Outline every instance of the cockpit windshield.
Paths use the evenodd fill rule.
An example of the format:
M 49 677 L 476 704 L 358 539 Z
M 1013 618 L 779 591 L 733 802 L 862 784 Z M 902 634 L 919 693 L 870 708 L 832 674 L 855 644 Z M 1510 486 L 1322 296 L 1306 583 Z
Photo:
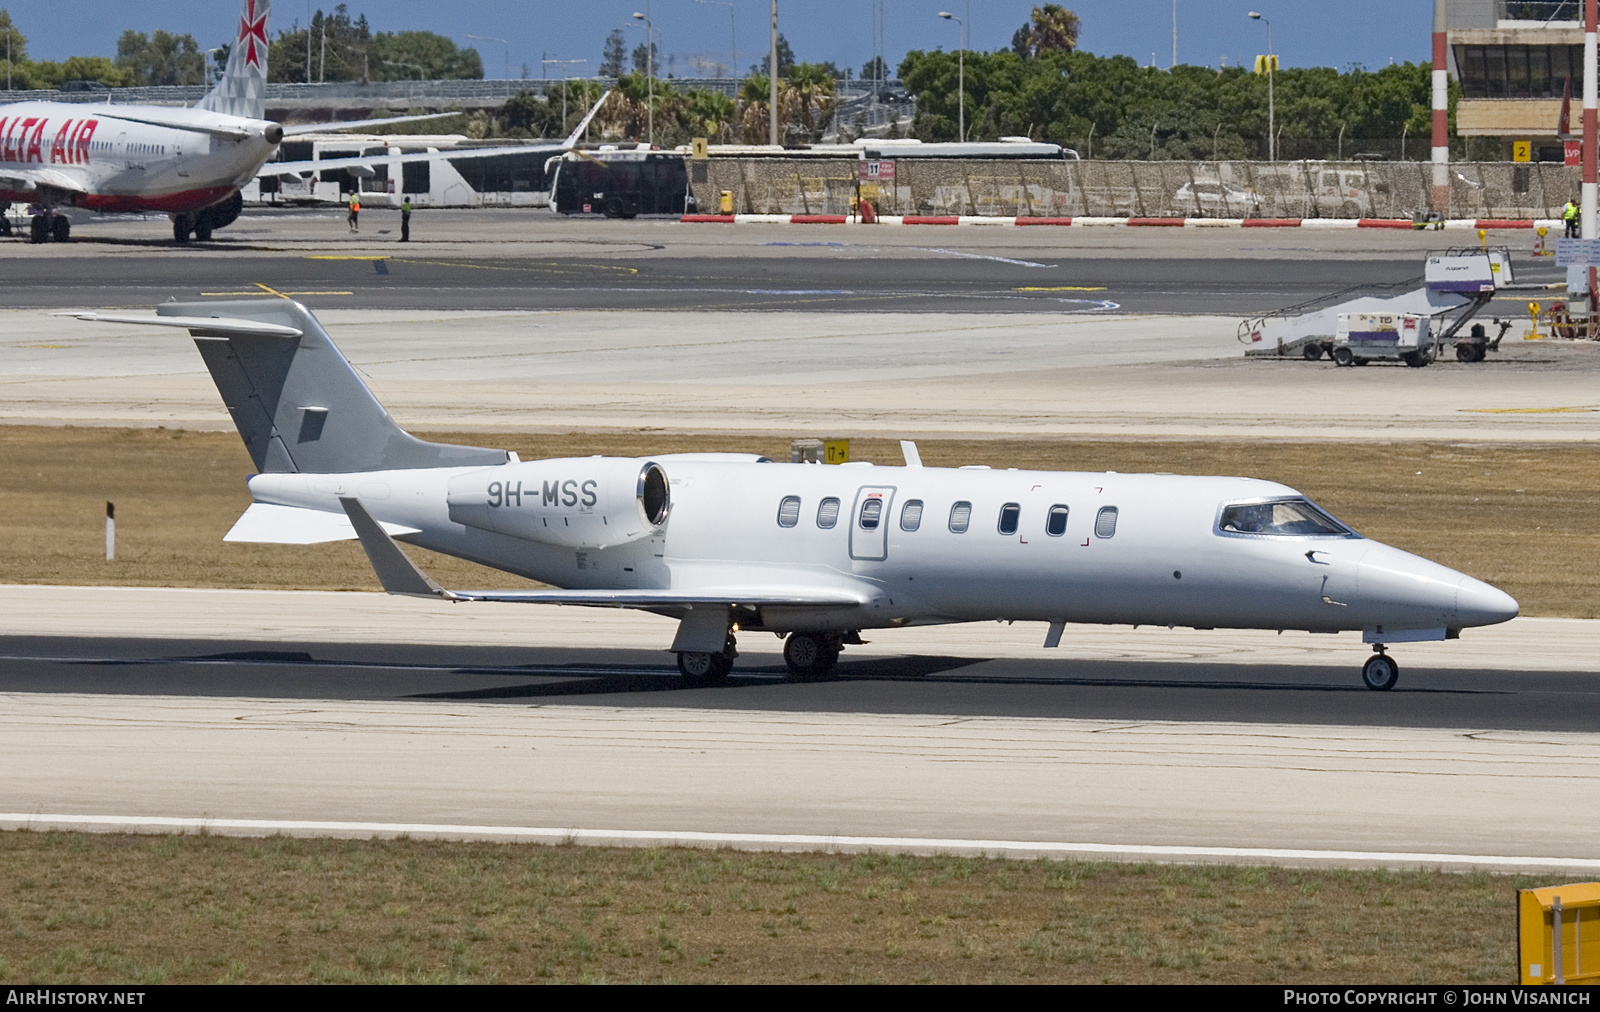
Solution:
M 1287 499 L 1274 501 L 1231 504 L 1223 507 L 1219 519 L 1219 531 L 1225 534 L 1292 537 L 1356 537 L 1356 533 L 1305 499 Z

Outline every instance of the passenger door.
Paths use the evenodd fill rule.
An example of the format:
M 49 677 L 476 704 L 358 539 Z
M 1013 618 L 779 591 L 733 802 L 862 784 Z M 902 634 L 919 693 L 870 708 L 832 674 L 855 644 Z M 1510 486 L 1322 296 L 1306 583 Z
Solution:
M 863 486 L 858 491 L 850 517 L 849 551 L 852 559 L 868 561 L 882 561 L 887 557 L 887 540 L 895 488 L 882 486 Z

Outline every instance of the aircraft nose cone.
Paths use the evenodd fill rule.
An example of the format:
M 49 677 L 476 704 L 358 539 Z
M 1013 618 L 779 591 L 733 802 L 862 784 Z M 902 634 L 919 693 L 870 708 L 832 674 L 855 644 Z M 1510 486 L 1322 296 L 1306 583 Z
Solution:
M 1458 620 L 1462 626 L 1477 626 L 1501 623 L 1516 617 L 1520 611 L 1519 603 L 1505 592 L 1469 576 L 1463 576 L 1457 585 L 1457 601 L 1456 608 Z

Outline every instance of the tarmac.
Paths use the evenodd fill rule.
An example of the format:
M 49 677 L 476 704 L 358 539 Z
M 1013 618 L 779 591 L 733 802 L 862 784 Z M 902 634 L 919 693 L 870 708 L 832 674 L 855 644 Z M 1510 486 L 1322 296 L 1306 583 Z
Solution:
M 684 690 L 662 651 L 671 624 L 648 616 L 578 609 L 447 605 L 375 595 L 105 588 L 0 587 L 0 762 L 8 772 L 0 825 L 310 834 L 524 839 L 538 828 L 601 842 L 1018 853 L 1151 859 L 1573 871 L 1600 867 L 1600 845 L 1588 828 L 1600 814 L 1595 622 L 1527 619 L 1397 651 L 1406 674 L 1393 693 L 1371 693 L 1357 684 L 1358 642 L 1309 635 L 1072 628 L 1059 651 L 1041 650 L 1042 629 L 987 624 L 889 632 L 848 651 L 837 681 L 791 684 L 777 675 L 777 640 L 743 636 L 737 675 L 724 687 Z M 95 614 L 94 637 L 82 637 L 84 614 Z

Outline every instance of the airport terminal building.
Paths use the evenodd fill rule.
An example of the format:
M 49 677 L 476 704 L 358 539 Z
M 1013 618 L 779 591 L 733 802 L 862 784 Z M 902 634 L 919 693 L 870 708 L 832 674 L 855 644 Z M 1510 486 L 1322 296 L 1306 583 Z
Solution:
M 1457 134 L 1500 141 L 1498 150 L 1482 151 L 1479 156 L 1492 160 L 1562 162 L 1566 153 L 1557 133 L 1563 98 L 1570 80 L 1572 131 L 1581 132 L 1583 5 L 1581 0 L 1448 0 L 1447 31 L 1452 75 L 1460 82 L 1461 94 L 1456 113 Z

